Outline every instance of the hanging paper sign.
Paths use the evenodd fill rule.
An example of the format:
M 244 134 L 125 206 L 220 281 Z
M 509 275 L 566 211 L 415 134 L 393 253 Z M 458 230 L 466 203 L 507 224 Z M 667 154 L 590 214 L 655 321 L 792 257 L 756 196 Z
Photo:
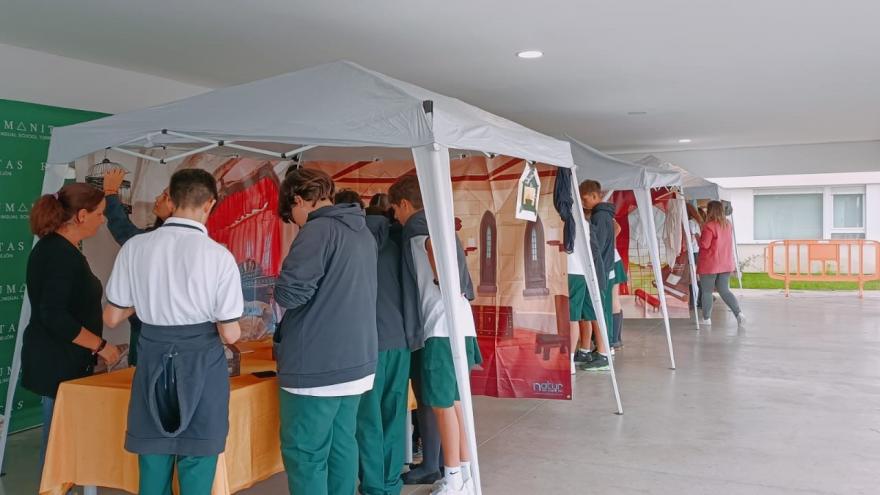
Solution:
M 537 221 L 538 213 L 538 202 L 540 195 L 540 190 L 541 186 L 538 172 L 535 166 L 527 162 L 524 170 L 519 180 L 517 189 L 516 218 L 533 222 Z

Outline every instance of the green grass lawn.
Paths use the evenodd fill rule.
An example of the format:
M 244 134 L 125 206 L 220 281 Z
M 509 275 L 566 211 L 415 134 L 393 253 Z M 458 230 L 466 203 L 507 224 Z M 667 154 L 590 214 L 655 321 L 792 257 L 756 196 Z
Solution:
M 791 282 L 790 290 L 848 291 L 857 291 L 857 284 L 853 282 Z M 650 268 L 631 263 L 629 272 L 630 286 L 633 290 L 637 288 L 644 288 L 650 293 L 655 295 L 656 291 L 653 286 L 653 273 Z M 766 273 L 743 273 L 743 286 L 747 289 L 759 289 L 780 290 L 784 289 L 784 281 L 771 279 Z M 871 281 L 865 283 L 865 290 L 880 290 L 880 281 Z M 730 280 L 730 287 L 735 288 L 740 287 L 734 273 Z
M 743 287 L 749 289 L 784 289 L 784 281 L 771 279 L 766 273 L 743 273 Z M 857 290 L 857 284 L 853 282 L 793 282 L 789 285 L 791 290 L 820 290 L 824 291 L 849 290 Z M 880 281 L 870 281 L 865 283 L 865 290 L 880 290 Z M 737 279 L 734 275 L 731 279 L 731 287 L 735 288 L 739 287 Z

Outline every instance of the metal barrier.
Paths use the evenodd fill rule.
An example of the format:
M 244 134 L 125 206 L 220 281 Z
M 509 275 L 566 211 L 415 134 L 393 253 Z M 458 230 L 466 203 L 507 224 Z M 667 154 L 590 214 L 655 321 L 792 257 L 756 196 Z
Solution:
M 790 282 L 795 281 L 820 282 L 854 282 L 858 284 L 859 298 L 863 297 L 865 281 L 880 280 L 880 242 L 868 240 L 787 240 L 771 242 L 765 249 L 765 268 L 769 278 L 785 281 L 785 295 L 789 295 Z M 819 270 L 815 270 L 817 263 Z

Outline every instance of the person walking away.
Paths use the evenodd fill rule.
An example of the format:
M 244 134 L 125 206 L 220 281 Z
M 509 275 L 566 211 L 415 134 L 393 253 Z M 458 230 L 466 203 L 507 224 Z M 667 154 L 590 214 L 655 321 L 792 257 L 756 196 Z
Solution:
M 698 241 L 700 249 L 697 269 L 700 280 L 700 284 L 702 304 L 702 324 L 711 325 L 711 316 L 713 304 L 713 291 L 717 290 L 725 303 L 734 314 L 740 327 L 745 324 L 745 317 L 740 308 L 737 298 L 730 290 L 730 274 L 735 271 L 733 252 L 733 238 L 732 225 L 724 214 L 723 204 L 719 201 L 710 201 L 707 206 L 707 217 Z

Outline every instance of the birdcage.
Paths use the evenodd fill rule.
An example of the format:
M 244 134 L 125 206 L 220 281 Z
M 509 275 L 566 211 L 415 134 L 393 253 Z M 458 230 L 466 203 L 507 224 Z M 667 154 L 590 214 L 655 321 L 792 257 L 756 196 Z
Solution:
M 91 166 L 85 179 L 87 183 L 99 189 L 103 190 L 104 175 L 110 171 L 118 169 L 127 170 L 121 164 L 111 161 L 105 156 L 102 161 Z M 118 194 L 123 207 L 127 213 L 131 214 L 132 210 L 131 201 L 131 182 L 127 180 L 123 180 L 119 187 Z

